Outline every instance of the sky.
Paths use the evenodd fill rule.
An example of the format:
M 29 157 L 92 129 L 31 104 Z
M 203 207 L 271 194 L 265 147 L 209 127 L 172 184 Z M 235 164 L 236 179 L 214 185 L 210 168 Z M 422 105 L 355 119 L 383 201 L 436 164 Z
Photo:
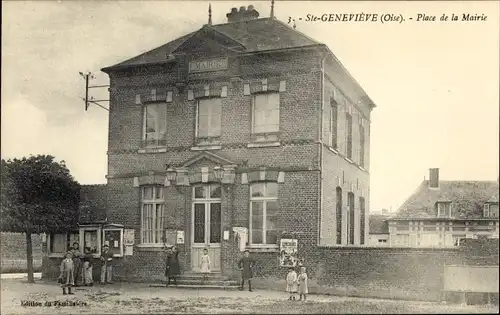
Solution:
M 499 75 L 500 1 L 461 2 L 457 1 L 407 2 L 275 1 L 275 17 L 284 22 L 295 18 L 297 30 L 327 45 L 378 106 L 372 112 L 371 132 L 370 193 L 371 212 L 384 208 L 395 211 L 428 175 L 428 168 L 440 167 L 440 178 L 444 180 L 497 180 L 499 172 Z M 83 100 L 85 83 L 78 72 L 92 71 L 96 76 L 91 85 L 108 84 L 108 78 L 100 69 L 128 59 L 202 27 L 208 20 L 208 1 L 58 1 L 3 1 L 2 10 L 1 158 L 11 158 L 39 154 L 50 154 L 65 162 L 73 175 L 81 184 L 106 183 L 108 112 L 92 105 L 86 113 Z M 306 14 L 362 13 L 402 15 L 406 19 L 403 23 L 357 22 L 305 22 Z M 270 15 L 270 1 L 211 1 L 213 24 L 224 24 L 231 7 L 253 5 L 263 18 Z M 465 13 L 487 15 L 486 21 L 438 21 L 441 14 L 461 16 Z M 417 13 L 436 17 L 437 21 L 416 21 Z M 108 99 L 106 89 L 95 89 L 92 96 Z

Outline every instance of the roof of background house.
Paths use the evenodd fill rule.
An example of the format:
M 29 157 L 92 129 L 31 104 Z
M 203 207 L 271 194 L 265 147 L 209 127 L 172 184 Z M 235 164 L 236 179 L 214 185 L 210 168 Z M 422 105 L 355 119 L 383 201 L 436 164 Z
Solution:
M 106 200 L 106 184 L 101 184 L 99 185 L 81 185 L 80 194 L 80 204 L 79 223 L 93 223 L 97 221 L 105 220 L 106 216 L 107 201 Z
M 443 201 L 451 201 L 455 213 L 455 217 L 460 218 L 481 218 L 483 213 L 484 203 L 489 202 L 498 202 L 499 196 L 499 185 L 497 181 L 439 181 L 439 189 L 429 188 L 429 180 L 424 180 L 414 193 L 405 202 L 399 209 L 395 217 L 396 219 L 401 218 L 414 218 L 418 219 L 427 218 L 436 218 L 435 206 L 436 202 Z
M 316 41 L 276 19 L 264 18 L 214 25 L 205 25 L 200 29 L 178 38 L 152 50 L 139 55 L 110 67 L 104 68 L 103 70 L 108 69 L 148 64 L 162 62 L 166 62 L 166 56 L 172 53 L 190 38 L 197 33 L 204 29 L 213 30 L 235 42 L 239 43 L 243 48 L 242 52 L 253 52 L 291 48 L 295 48 L 321 44 Z
M 370 214 L 369 217 L 369 234 L 388 234 L 389 232 L 387 219 L 391 217 L 387 215 L 374 214 Z

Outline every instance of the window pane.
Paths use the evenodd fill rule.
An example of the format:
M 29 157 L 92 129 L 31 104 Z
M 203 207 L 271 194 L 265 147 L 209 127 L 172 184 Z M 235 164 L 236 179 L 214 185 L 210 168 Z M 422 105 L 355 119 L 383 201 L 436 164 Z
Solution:
M 208 116 L 209 114 L 209 110 L 210 104 L 209 100 L 201 100 L 199 103 L 199 115 Z
M 156 209 L 155 218 L 156 216 L 155 229 L 156 234 L 155 237 L 155 242 L 158 243 L 163 243 L 164 239 L 163 234 L 163 215 L 164 217 L 163 211 L 164 207 L 160 204 L 156 204 Z
M 262 111 L 266 109 L 267 107 L 267 99 L 266 94 L 261 94 L 263 95 L 256 95 L 254 101 L 254 107 L 255 111 Z
M 279 94 L 277 93 L 273 93 L 271 94 L 267 94 L 267 109 L 272 110 L 279 110 Z
M 148 200 L 154 199 L 153 198 L 153 187 L 151 186 L 146 186 L 148 187 L 143 187 L 143 199 Z
M 199 116 L 199 120 L 198 133 L 199 137 L 204 137 L 208 136 L 209 124 L 209 120 L 208 122 L 209 116 Z
M 52 235 L 51 244 L 51 252 L 54 253 L 63 253 L 66 251 L 67 235 L 68 234 L 54 234 Z
M 195 188 L 195 198 L 199 199 L 203 199 L 207 198 L 206 186 L 198 186 L 196 187 Z
M 262 229 L 252 229 L 252 244 L 262 244 L 263 242 L 262 235 Z
M 210 206 L 210 243 L 220 243 L 221 241 L 221 204 L 219 203 L 211 203 Z
M 194 243 L 204 243 L 205 241 L 205 204 L 195 204 L 194 219 Z
M 277 230 L 271 230 L 267 229 L 266 232 L 266 244 L 277 244 Z
M 221 112 L 221 99 L 217 98 L 211 100 L 212 102 L 211 111 L 212 115 L 216 114 L 220 114 Z
M 266 197 L 278 197 L 278 184 L 274 182 L 270 182 L 266 183 Z
M 212 114 L 210 124 L 210 130 L 211 136 L 216 136 L 220 135 L 221 121 L 221 115 L 219 114 Z
M 160 186 L 156 186 L 155 189 L 155 199 L 163 199 L 163 188 Z
M 256 184 L 252 184 L 251 187 L 251 197 L 263 197 L 264 195 L 264 184 L 262 183 L 258 183 Z
M 265 127 L 266 119 L 266 112 L 264 111 L 255 111 L 254 116 L 254 127 L 257 128 L 262 128 L 264 125 Z
M 158 105 L 158 112 L 157 125 L 157 129 L 160 139 L 166 132 L 166 104 L 162 104 Z
M 252 202 L 251 205 L 251 215 L 252 215 L 251 219 L 252 225 L 252 229 L 262 229 L 263 225 L 263 202 Z
M 219 184 L 211 184 L 210 187 L 210 198 L 221 198 L 221 188 Z
M 271 217 L 277 216 L 278 214 L 278 202 L 276 201 L 266 201 L 266 216 Z
M 278 127 L 280 123 L 280 112 L 277 110 L 270 110 L 272 111 L 268 111 L 268 114 L 266 118 L 266 124 L 269 131 L 276 131 L 279 129 Z

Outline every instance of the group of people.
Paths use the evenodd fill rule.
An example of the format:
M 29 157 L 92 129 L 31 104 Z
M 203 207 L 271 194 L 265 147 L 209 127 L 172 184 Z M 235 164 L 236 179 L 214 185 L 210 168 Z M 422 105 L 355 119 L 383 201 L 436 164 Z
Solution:
M 295 294 L 299 294 L 299 300 L 305 300 L 308 293 L 308 279 L 305 267 L 299 265 L 299 273 L 296 272 L 295 268 L 290 267 L 286 279 L 286 290 L 290 295 L 288 300 L 296 300 Z
M 75 242 L 70 250 L 66 254 L 60 265 L 60 272 L 58 281 L 61 285 L 64 295 L 69 294 L 74 294 L 72 291 L 72 287 L 85 286 L 93 286 L 93 254 L 90 248 L 86 247 L 83 254 L 81 253 L 79 243 Z M 112 265 L 113 255 L 109 250 L 109 245 L 105 243 L 100 256 L 101 266 L 101 284 L 112 283 Z
M 72 289 L 73 286 L 93 286 L 93 280 L 92 274 L 93 270 L 93 255 L 90 248 L 86 247 L 83 255 L 80 251 L 79 243 L 75 242 L 71 250 L 66 253 L 66 258 L 61 262 L 60 269 L 59 282 L 63 290 L 63 294 L 73 294 Z M 299 294 L 300 300 L 305 299 L 308 291 L 306 268 L 300 262 L 298 265 L 298 274 L 293 267 L 290 268 L 286 280 L 287 285 L 286 290 L 290 295 L 288 300 L 295 300 L 295 295 Z M 165 249 L 165 275 L 168 287 L 172 282 L 177 286 L 177 278 L 180 274 L 180 266 L 178 257 L 179 253 L 175 245 Z M 238 267 L 241 272 L 241 282 L 240 291 L 244 290 L 245 282 L 248 283 L 248 290 L 252 293 L 252 286 L 253 270 L 255 266 L 255 260 L 251 258 L 248 250 L 244 250 L 243 256 L 238 262 Z M 113 255 L 109 250 L 109 246 L 107 242 L 103 246 L 100 257 L 101 267 L 101 284 L 112 283 L 112 268 Z M 206 281 L 211 270 L 211 261 L 206 248 L 200 260 L 200 269 L 204 276 L 203 281 Z

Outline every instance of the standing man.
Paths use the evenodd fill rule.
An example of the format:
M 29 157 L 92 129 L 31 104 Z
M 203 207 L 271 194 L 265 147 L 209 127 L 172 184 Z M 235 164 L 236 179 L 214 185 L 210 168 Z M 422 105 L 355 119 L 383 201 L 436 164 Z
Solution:
M 112 284 L 112 265 L 113 255 L 109 250 L 109 243 L 106 241 L 103 247 L 103 248 L 100 259 L 101 261 L 101 284 Z
M 74 278 L 73 282 L 75 286 L 80 286 L 82 282 L 83 278 L 82 275 L 82 260 L 83 256 L 80 250 L 79 244 L 78 242 L 74 242 L 71 250 L 72 254 L 73 266 L 73 274 Z
M 244 257 L 241 258 L 238 264 L 238 266 L 242 273 L 242 281 L 240 291 L 244 291 L 244 285 L 246 279 L 248 282 L 249 291 L 252 292 L 251 284 L 251 280 L 253 276 L 252 268 L 254 267 L 254 262 L 253 258 L 249 257 L 249 250 L 245 250 L 244 253 Z

